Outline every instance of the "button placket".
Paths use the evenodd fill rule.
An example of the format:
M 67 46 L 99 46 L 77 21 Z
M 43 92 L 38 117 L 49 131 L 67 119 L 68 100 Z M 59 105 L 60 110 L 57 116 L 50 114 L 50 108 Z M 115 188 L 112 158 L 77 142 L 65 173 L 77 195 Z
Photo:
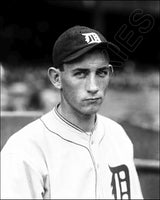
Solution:
M 95 144 L 94 143 L 93 139 L 92 141 L 91 139 L 91 145 Z
M 99 148 L 97 143 L 93 138 L 93 134 L 90 138 L 90 145 L 93 156 L 95 161 L 95 165 L 97 174 L 97 192 L 98 194 L 101 190 L 102 188 L 101 177 L 100 179 L 101 175 L 101 171 L 100 168 L 101 170 L 99 157 L 98 154 L 99 156 L 98 150 L 99 152 Z M 99 197 L 96 198 L 100 198 L 101 195 L 99 193 L 99 195 L 97 194 Z
M 97 163 L 97 168 L 99 171 L 99 163 Z
M 92 152 L 93 158 L 94 156 L 96 170 L 99 171 L 100 166 L 99 163 L 98 152 L 98 148 L 95 141 L 94 142 L 93 135 L 91 135 L 90 138 L 90 147 Z

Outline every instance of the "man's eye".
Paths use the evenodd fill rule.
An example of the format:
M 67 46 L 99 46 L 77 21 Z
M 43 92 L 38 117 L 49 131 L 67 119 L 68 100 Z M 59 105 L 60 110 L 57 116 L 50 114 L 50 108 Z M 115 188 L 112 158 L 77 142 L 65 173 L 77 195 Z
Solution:
M 109 75 L 109 70 L 108 69 L 106 70 L 99 71 L 98 70 L 97 75 L 101 77 L 105 77 L 105 76 Z
M 86 77 L 87 74 L 84 72 L 77 72 L 73 74 L 75 75 L 73 76 L 79 77 L 77 78 L 82 78 Z

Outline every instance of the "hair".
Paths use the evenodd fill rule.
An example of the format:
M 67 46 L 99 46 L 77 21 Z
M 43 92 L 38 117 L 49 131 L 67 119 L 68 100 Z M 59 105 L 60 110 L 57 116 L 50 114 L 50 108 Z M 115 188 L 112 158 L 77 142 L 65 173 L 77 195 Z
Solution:
M 60 71 L 64 71 L 64 63 L 62 63 L 56 68 L 59 69 Z

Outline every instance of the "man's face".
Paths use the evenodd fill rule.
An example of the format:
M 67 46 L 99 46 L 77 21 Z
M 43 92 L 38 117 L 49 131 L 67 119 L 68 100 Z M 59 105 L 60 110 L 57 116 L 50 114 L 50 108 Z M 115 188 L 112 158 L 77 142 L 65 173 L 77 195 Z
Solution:
M 62 106 L 68 111 L 72 111 L 87 115 L 91 115 L 96 113 L 99 109 L 99 108 L 102 103 L 105 96 L 109 81 L 110 68 L 109 65 L 108 60 L 105 55 L 101 52 L 96 50 L 91 53 L 89 53 L 84 56 L 79 60 L 76 62 L 68 64 L 64 64 L 64 71 L 61 72 L 61 76 L 62 92 L 61 90 L 62 98 Z

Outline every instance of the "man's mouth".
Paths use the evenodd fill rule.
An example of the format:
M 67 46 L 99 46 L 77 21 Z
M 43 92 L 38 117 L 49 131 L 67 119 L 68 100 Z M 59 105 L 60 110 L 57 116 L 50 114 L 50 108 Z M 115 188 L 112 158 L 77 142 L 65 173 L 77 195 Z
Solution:
M 86 98 L 84 101 L 92 103 L 96 102 L 101 100 L 103 98 L 97 97 L 93 97 L 89 98 Z

